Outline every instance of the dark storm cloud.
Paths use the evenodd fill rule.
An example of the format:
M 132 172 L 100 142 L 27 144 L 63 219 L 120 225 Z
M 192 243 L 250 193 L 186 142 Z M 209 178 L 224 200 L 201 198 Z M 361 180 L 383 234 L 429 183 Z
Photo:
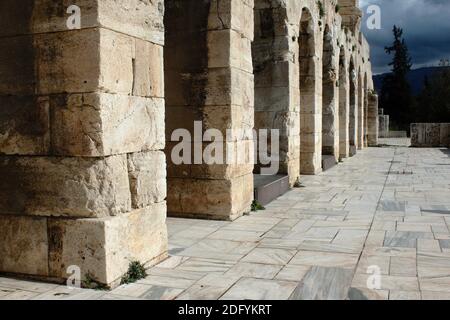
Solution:
M 361 9 L 365 15 L 363 19 L 363 31 L 371 46 L 372 62 L 375 74 L 389 71 L 389 66 L 387 65 L 391 59 L 384 51 L 384 47 L 392 43 L 392 28 L 394 24 L 404 29 L 404 37 L 408 45 L 413 62 L 415 68 L 426 66 L 436 65 L 441 58 L 450 58 L 450 0 L 360 0 Z M 381 8 L 381 14 L 382 30 L 369 30 L 366 25 L 367 13 L 367 6 L 372 4 L 377 5 Z

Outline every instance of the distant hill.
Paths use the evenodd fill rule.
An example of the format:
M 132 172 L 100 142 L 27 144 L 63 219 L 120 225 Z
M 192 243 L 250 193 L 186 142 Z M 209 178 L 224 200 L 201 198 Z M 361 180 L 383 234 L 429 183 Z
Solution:
M 408 76 L 408 80 L 411 86 L 414 95 L 419 94 L 423 87 L 424 79 L 427 76 L 431 76 L 435 72 L 443 68 L 450 68 L 448 67 L 427 67 L 425 68 L 420 68 L 412 70 L 411 71 Z M 378 93 L 380 93 L 382 85 L 383 78 L 390 73 L 383 73 L 385 74 L 375 75 L 373 78 L 375 88 Z

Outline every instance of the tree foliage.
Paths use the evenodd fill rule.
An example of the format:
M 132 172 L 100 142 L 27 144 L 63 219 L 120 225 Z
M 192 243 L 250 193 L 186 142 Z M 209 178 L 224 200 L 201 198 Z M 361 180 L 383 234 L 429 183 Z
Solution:
M 424 80 L 424 86 L 421 92 L 416 99 L 416 109 L 414 122 L 422 122 L 439 123 L 450 122 L 450 68 L 444 65 L 440 70 L 436 72 L 430 77 L 426 77 Z
M 392 72 L 386 76 L 383 80 L 380 98 L 380 107 L 385 109 L 386 114 L 389 114 L 393 122 L 397 128 L 396 129 L 409 131 L 409 126 L 412 120 L 414 105 L 412 91 L 407 79 L 407 76 L 412 66 L 411 60 L 405 40 L 403 38 L 403 30 L 394 25 L 393 30 L 394 40 L 391 46 L 385 48 L 386 53 L 390 55 L 393 54 L 393 61 L 389 64 Z

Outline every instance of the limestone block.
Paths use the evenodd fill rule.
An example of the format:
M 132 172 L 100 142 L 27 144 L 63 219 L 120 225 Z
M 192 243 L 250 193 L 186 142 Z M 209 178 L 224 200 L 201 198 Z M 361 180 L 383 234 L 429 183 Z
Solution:
M 202 135 L 209 129 L 215 129 L 220 131 L 222 137 L 218 137 L 218 141 L 229 141 L 248 140 L 253 139 L 254 110 L 252 106 L 241 106 L 237 105 L 225 106 L 208 106 L 202 108 L 201 112 L 194 106 L 176 106 L 166 108 L 167 117 L 166 118 L 166 141 L 171 141 L 172 133 L 176 130 L 182 128 L 188 130 L 192 139 L 198 141 L 202 141 L 202 136 L 194 136 L 194 121 L 202 122 Z
M 107 92 L 130 94 L 133 86 L 133 62 L 135 50 L 135 39 L 106 29 L 93 28 L 54 33 L 40 34 L 32 36 L 21 36 L 3 39 L 0 45 L 0 94 L 20 94 L 24 95 L 66 93 L 93 92 L 99 90 Z
M 201 164 L 195 164 L 194 153 L 194 146 L 191 145 L 191 156 L 190 163 L 174 164 L 172 160 L 179 155 L 174 148 L 179 142 L 169 142 L 166 149 L 166 153 L 168 160 L 168 177 L 188 178 L 209 179 L 223 179 L 228 180 L 252 173 L 254 165 L 254 144 L 253 140 L 241 140 L 228 142 L 220 145 L 223 147 L 223 157 L 217 157 L 217 160 L 224 160 L 211 164 L 207 164 L 205 157 L 205 149 L 209 144 L 205 143 L 201 146 L 203 158 Z
M 234 67 L 240 69 L 249 73 L 253 73 L 253 65 L 251 57 L 251 41 L 233 30 L 221 30 L 217 31 L 208 31 L 208 56 L 209 60 L 208 65 L 209 68 L 221 68 Z
M 286 137 L 282 136 L 281 138 L 280 136 L 280 159 L 282 160 L 287 159 L 287 160 L 300 158 L 299 157 L 300 153 L 300 136 L 292 136 Z
M 70 264 L 80 267 L 83 280 L 88 275 L 95 280 L 101 283 L 113 286 L 117 285 L 122 275 L 126 273 L 130 262 L 134 260 L 142 263 L 153 264 L 166 257 L 167 249 L 167 230 L 165 222 L 166 216 L 165 211 L 167 205 L 163 202 L 119 216 L 99 219 L 49 219 L 48 226 L 50 243 L 49 248 L 49 263 L 50 275 L 57 278 L 67 278 L 66 269 Z
M 151 151 L 147 152 L 143 152 L 133 153 L 128 155 L 128 167 L 130 186 L 132 205 L 134 209 L 141 208 L 151 205 L 151 204 L 164 201 L 166 197 L 166 163 L 165 154 L 161 151 Z
M 208 81 L 205 90 L 205 96 L 204 105 L 227 105 L 250 106 L 254 106 L 254 79 L 253 74 L 234 68 L 215 68 L 208 71 Z
M 49 103 L 48 98 L 44 97 L 28 96 L 0 96 L 0 153 L 12 155 L 45 155 L 49 153 L 50 145 L 49 110 Z
M 253 40 L 253 28 L 254 30 L 253 21 L 253 14 L 254 0 L 245 0 L 241 1 L 231 0 L 211 0 L 210 14 L 208 20 L 208 29 L 213 29 L 217 30 L 224 29 L 230 29 L 235 30 L 240 33 L 249 40 Z
M 198 73 L 186 72 L 183 70 L 170 70 L 166 63 L 165 75 L 165 89 L 167 93 L 166 100 L 166 107 L 179 106 L 185 106 L 193 108 L 204 105 L 207 82 L 207 74 L 204 70 Z M 164 48 L 165 52 L 172 49 Z
M 233 220 L 241 215 L 245 212 L 249 212 L 251 203 L 253 199 L 253 175 L 251 174 L 229 180 L 213 180 L 191 179 L 169 178 L 168 183 L 168 214 L 173 216 L 194 217 L 199 217 L 222 220 Z
M 274 2 L 266 1 L 255 1 L 255 38 L 263 37 L 267 35 L 284 36 L 291 33 L 289 33 L 289 29 L 288 18 L 286 12 L 286 7 L 281 5 L 281 3 L 274 4 Z
M 315 153 L 307 152 L 301 152 L 301 174 L 310 175 L 314 175 L 319 173 L 322 171 L 321 154 L 320 152 L 313 152 Z
M 153 44 L 149 42 L 136 39 L 136 47 L 135 58 L 133 66 L 134 77 L 133 88 L 133 95 L 139 96 L 164 98 L 164 74 L 163 51 L 163 46 Z
M 289 110 L 290 106 L 290 87 L 274 87 L 269 89 L 267 88 L 255 88 L 255 110 L 264 111 L 284 111 Z
M 32 36 L 22 36 L 20 37 L 11 37 L 3 38 L 0 42 L 0 94 L 5 95 L 11 94 L 26 95 L 32 95 L 36 93 L 38 84 L 37 83 L 35 77 L 37 51 L 35 47 L 34 41 Z
M 255 128 L 260 129 L 278 129 L 280 137 L 299 136 L 300 134 L 300 123 L 299 114 L 295 112 L 272 112 L 274 111 L 266 112 L 255 112 Z
M 322 127 L 322 115 L 319 114 L 303 113 L 300 116 L 300 126 L 302 134 L 307 134 L 311 133 L 320 132 L 320 128 Z
M 0 215 L 0 272 L 10 272 L 42 276 L 48 276 L 48 251 L 47 228 L 47 219 L 38 217 L 10 216 Z
M 54 152 L 59 155 L 82 156 L 90 157 L 103 156 L 149 150 L 164 149 L 164 100 L 159 98 L 150 98 L 104 93 L 87 93 L 85 94 L 59 95 L 51 96 L 52 130 L 52 147 Z
M 98 0 L 98 10 L 99 14 L 98 19 L 100 25 L 113 30 L 160 45 L 164 45 L 164 0 L 154 0 L 150 1 L 134 0 L 121 1 L 109 0 Z
M 293 187 L 298 180 L 298 178 L 300 175 L 300 157 L 299 157 L 295 159 L 289 159 L 288 163 L 287 164 L 287 172 L 289 179 L 289 183 L 290 187 Z
M 288 61 L 282 61 L 280 62 L 274 62 L 265 64 L 263 69 L 258 70 L 257 76 L 255 78 L 255 87 L 260 88 L 266 88 L 266 89 L 274 87 L 289 87 L 290 83 L 289 73 L 291 66 Z
M 266 64 L 271 62 L 278 61 L 283 61 L 288 60 L 290 47 L 290 38 L 284 34 L 281 36 L 273 36 L 270 32 L 270 36 L 265 38 L 259 39 L 257 38 L 252 44 L 252 54 L 256 73 Z
M 252 132 L 255 120 L 255 114 L 253 106 L 249 105 L 232 105 L 230 106 L 205 106 L 203 109 L 203 126 L 205 129 L 217 129 L 223 134 L 224 138 L 223 140 L 227 139 L 227 141 L 245 140 L 249 140 L 253 139 Z
M 3 214 L 45 216 L 90 217 L 100 217 L 111 216 L 130 211 L 131 206 L 126 155 L 95 159 L 75 158 L 8 156 L 0 156 L 0 212 Z
M 75 4 L 80 8 L 81 28 L 103 27 L 162 45 L 164 41 L 164 29 L 163 25 L 164 5 L 164 0 L 149 1 L 131 0 L 124 1 L 104 0 L 79 0 L 75 2 L 71 0 L 52 1 L 48 0 L 1 0 L 0 5 L 0 12 L 4 13 L 0 22 L 0 36 L 6 36 L 63 31 L 68 31 L 67 21 L 72 14 L 67 12 L 69 7 Z

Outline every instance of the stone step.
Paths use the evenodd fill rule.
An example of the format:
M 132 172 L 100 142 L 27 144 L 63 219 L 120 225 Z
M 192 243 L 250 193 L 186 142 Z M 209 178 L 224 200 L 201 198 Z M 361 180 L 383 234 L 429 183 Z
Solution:
M 337 163 L 335 157 L 331 155 L 322 155 L 322 167 L 323 171 L 324 171 L 328 170 L 337 165 Z
M 289 179 L 287 175 L 272 175 L 268 176 L 266 175 L 254 174 L 254 194 L 255 200 L 262 205 L 266 205 L 285 193 L 289 190 Z

